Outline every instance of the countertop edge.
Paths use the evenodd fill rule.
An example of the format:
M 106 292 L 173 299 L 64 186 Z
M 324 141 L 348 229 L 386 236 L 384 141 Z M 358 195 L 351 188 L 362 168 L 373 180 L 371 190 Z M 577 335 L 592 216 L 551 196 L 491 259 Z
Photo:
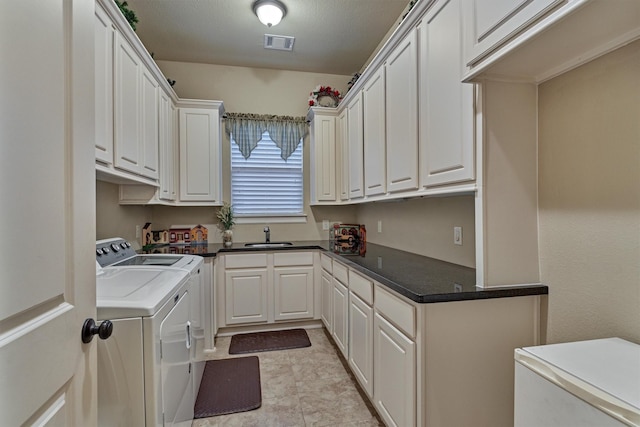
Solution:
M 549 291 L 548 286 L 543 284 L 519 285 L 482 288 L 478 287 L 472 292 L 466 291 L 450 293 L 430 294 L 421 294 L 415 293 L 403 286 L 379 274 L 349 260 L 349 258 L 332 252 L 317 243 L 307 244 L 294 244 L 290 246 L 269 248 L 257 248 L 240 246 L 228 248 L 221 245 L 212 252 L 196 254 L 205 258 L 215 258 L 219 255 L 244 252 L 249 252 L 318 250 L 348 266 L 366 275 L 380 284 L 418 304 L 424 304 L 448 302 L 480 300 L 486 299 L 544 295 L 548 295 Z

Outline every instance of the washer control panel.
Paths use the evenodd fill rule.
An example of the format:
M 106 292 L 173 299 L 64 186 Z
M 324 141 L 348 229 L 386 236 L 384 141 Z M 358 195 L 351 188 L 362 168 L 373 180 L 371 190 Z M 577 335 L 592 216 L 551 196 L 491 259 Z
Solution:
M 137 255 L 130 243 L 124 239 L 120 238 L 113 238 L 97 241 L 96 244 L 96 258 L 101 267 L 108 266 Z

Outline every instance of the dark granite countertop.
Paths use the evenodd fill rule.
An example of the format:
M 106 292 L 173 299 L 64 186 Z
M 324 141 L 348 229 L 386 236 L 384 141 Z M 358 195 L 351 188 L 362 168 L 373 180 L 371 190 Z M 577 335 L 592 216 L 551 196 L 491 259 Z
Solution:
M 165 245 L 157 247 L 148 252 L 173 253 L 190 253 L 213 258 L 219 253 L 275 251 L 323 250 L 330 256 L 417 303 L 432 303 L 548 294 L 548 287 L 544 285 L 533 285 L 491 288 L 481 288 L 476 286 L 475 269 L 367 242 L 365 250 L 347 254 L 334 248 L 330 241 L 294 241 L 292 246 L 265 249 L 245 247 L 243 242 L 235 243 L 229 248 L 220 243 L 186 247 Z

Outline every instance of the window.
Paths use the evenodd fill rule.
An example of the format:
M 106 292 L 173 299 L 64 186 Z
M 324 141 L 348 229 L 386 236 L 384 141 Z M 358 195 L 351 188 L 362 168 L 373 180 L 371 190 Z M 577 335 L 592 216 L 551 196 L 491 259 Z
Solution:
M 239 216 L 268 216 L 297 215 L 303 214 L 303 177 L 302 142 L 285 162 L 281 157 L 281 151 L 270 138 L 266 131 L 248 159 L 244 158 L 231 134 L 231 198 L 235 214 Z

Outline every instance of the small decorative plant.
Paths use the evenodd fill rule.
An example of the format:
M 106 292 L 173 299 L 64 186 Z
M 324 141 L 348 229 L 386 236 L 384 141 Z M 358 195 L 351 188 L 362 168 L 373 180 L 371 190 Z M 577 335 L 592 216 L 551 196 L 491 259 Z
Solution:
M 231 230 L 235 224 L 234 214 L 232 205 L 226 202 L 224 202 L 222 207 L 218 211 L 216 216 L 219 221 L 219 225 L 222 230 Z
M 135 32 L 136 28 L 136 23 L 139 21 L 135 12 L 129 8 L 126 1 L 122 2 L 118 0 L 115 0 L 116 5 L 118 6 L 121 12 L 130 25 Z

